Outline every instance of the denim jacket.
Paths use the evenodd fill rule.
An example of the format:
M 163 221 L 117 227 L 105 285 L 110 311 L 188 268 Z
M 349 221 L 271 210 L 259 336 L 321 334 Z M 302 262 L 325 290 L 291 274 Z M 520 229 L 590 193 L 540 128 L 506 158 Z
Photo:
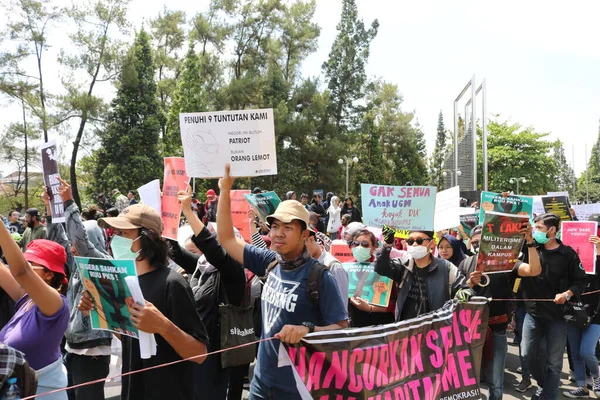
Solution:
M 432 311 L 441 308 L 445 302 L 451 299 L 456 293 L 460 289 L 470 290 L 466 282 L 465 276 L 460 272 L 456 266 L 446 260 L 432 256 L 432 260 L 426 280 L 427 284 L 429 309 Z M 416 267 L 412 258 L 404 264 L 401 259 L 390 259 L 390 247 L 384 247 L 375 262 L 375 272 L 379 274 L 390 278 L 399 283 L 399 293 L 397 298 L 396 311 L 396 321 L 399 321 L 405 301 L 408 296 L 413 280 L 413 272 Z
M 108 331 L 96 330 L 91 329 L 90 318 L 77 309 L 82 293 L 83 287 L 80 275 L 71 252 L 67 250 L 67 263 L 71 272 L 68 291 L 66 297 L 71 310 L 70 318 L 65 337 L 70 347 L 74 349 L 86 349 L 101 346 L 111 346 L 112 333 Z M 82 257 L 103 258 L 110 258 L 108 254 L 98 251 L 88 239 L 87 233 L 81 219 L 79 209 L 73 201 L 67 201 L 65 204 L 66 234 L 62 224 L 48 223 L 49 238 L 63 245 L 68 249 L 72 243 Z

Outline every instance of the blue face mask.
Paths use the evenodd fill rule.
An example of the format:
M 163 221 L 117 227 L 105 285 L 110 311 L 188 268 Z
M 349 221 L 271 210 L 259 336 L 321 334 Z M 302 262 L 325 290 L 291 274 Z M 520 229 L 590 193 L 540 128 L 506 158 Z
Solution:
M 550 238 L 548 237 L 546 232 L 542 232 L 538 230 L 538 231 L 535 232 L 533 236 L 534 240 L 539 244 L 546 244 L 548 241 L 549 243 Z
M 357 262 L 362 263 L 367 262 L 371 257 L 371 249 L 360 246 L 357 246 L 352 248 L 352 252 L 354 257 L 357 261 Z
M 131 259 L 135 260 L 138 256 L 140 252 L 132 252 L 131 249 L 134 242 L 138 240 L 142 236 L 138 236 L 135 240 L 130 239 L 117 235 L 115 235 L 112 239 L 110 246 L 113 254 L 114 259 L 131 260 Z

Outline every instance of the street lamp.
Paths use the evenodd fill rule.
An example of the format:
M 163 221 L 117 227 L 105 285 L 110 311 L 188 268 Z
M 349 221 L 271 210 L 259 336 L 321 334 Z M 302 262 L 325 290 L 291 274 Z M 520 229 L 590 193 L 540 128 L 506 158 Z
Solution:
M 451 178 L 450 187 L 454 187 L 457 183 L 458 182 L 454 182 L 454 177 L 455 171 L 451 170 L 447 170 L 449 171 L 443 171 L 442 174 L 445 177 L 447 177 L 449 172 Z M 461 176 L 462 174 L 463 173 L 459 170 L 456 171 L 456 176 L 457 178 Z
M 516 193 L 517 195 L 520 194 L 520 183 L 527 183 L 527 179 L 524 177 L 520 177 L 518 178 L 510 178 L 509 181 L 512 184 L 516 183 L 517 188 Z
M 338 162 L 340 165 L 344 165 L 344 159 L 346 163 L 346 197 L 350 196 L 349 195 L 349 175 L 350 161 L 356 163 L 359 161 L 358 157 L 354 156 L 351 158 L 347 156 L 344 157 L 339 159 Z

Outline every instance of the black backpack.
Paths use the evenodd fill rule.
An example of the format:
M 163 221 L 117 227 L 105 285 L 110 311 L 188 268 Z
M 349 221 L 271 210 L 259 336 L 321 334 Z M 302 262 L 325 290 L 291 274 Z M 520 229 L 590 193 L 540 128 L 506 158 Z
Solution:
M 319 309 L 320 286 L 322 274 L 325 270 L 329 270 L 329 267 L 315 261 L 311 267 L 307 277 L 307 294 L 317 313 L 318 317 L 318 323 L 322 324 L 322 318 Z M 262 286 L 266 281 L 270 272 L 274 269 L 278 263 L 275 259 L 267 268 L 264 276 L 262 277 L 254 276 L 253 281 L 257 279 L 261 281 L 261 291 L 254 299 L 254 317 L 255 333 L 258 338 L 262 335 L 262 309 L 261 304 Z

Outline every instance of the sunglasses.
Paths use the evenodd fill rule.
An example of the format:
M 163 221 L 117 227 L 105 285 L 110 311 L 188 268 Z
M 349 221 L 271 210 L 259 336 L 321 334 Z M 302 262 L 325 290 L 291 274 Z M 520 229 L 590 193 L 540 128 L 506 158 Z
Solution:
M 354 247 L 361 246 L 365 248 L 370 248 L 371 246 L 371 244 L 367 241 L 357 242 L 359 241 L 354 241 L 350 243 L 350 247 Z
M 411 238 L 407 239 L 406 242 L 409 246 L 412 246 L 416 241 L 417 245 L 422 245 L 424 241 L 430 241 L 433 239 L 429 238 L 425 238 L 419 237 L 415 239 Z

